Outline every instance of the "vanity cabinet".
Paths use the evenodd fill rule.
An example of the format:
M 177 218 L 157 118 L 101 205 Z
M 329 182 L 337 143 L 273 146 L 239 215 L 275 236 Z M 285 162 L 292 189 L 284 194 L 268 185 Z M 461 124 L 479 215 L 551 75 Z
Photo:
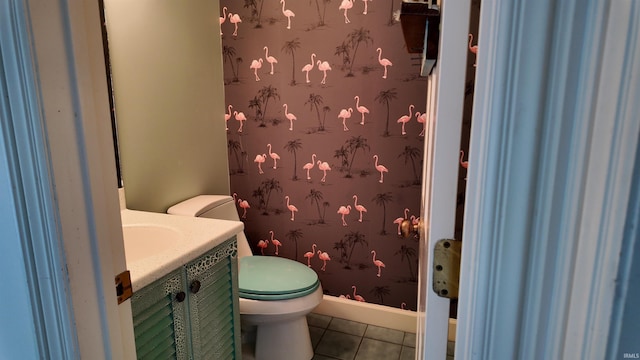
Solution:
M 132 305 L 136 350 L 138 359 L 241 359 L 241 354 L 237 270 L 237 245 L 234 237 L 149 285 L 135 292 L 132 298 Z

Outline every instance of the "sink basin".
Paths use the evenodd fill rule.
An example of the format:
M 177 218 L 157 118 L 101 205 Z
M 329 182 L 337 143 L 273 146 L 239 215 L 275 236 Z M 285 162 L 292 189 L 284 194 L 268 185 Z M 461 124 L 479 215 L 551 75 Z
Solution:
M 150 225 L 123 225 L 123 232 L 125 252 L 127 262 L 134 262 L 160 253 L 172 248 L 178 244 L 182 236 L 180 232 L 175 229 L 158 225 Z
M 121 216 L 126 265 L 131 275 L 132 288 L 134 292 L 150 284 L 224 242 L 243 230 L 243 223 L 239 221 L 231 221 L 164 214 L 126 209 L 121 209 Z

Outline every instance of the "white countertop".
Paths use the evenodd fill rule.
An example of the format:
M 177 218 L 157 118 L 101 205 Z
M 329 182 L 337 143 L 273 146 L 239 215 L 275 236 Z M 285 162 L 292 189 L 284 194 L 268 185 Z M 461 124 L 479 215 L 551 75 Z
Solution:
M 127 260 L 127 268 L 130 272 L 133 291 L 136 291 L 173 271 L 244 230 L 244 224 L 240 221 L 232 221 L 172 215 L 123 209 L 121 212 L 122 226 L 134 225 L 138 226 L 143 225 L 167 227 L 177 230 L 182 236 L 183 240 L 168 248 L 155 254 L 133 261 Z M 127 244 L 125 239 L 125 254 Z

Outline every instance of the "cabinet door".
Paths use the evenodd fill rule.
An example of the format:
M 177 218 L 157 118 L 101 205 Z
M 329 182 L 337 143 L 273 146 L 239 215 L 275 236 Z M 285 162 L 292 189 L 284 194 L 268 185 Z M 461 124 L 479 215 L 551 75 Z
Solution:
M 189 289 L 189 315 L 191 326 L 191 336 L 193 355 L 193 359 L 237 359 L 241 357 L 239 309 L 237 290 L 237 245 L 234 237 L 187 265 L 187 285 Z
M 186 290 L 184 269 L 180 268 L 157 281 L 135 292 L 131 300 L 132 308 L 137 359 L 188 359 L 188 333 L 186 329 L 186 301 L 178 301 L 175 295 Z

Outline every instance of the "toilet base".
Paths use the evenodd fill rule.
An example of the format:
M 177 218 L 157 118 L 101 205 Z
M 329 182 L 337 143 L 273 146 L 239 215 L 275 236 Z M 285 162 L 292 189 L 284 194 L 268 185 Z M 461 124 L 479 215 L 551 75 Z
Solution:
M 313 356 L 313 350 L 306 316 L 323 300 L 323 289 L 319 285 L 315 292 L 305 296 L 286 300 L 272 301 L 263 301 L 240 298 L 241 327 L 243 334 L 243 342 L 251 342 L 255 344 L 255 360 L 310 360 Z
M 301 316 L 296 318 L 281 322 L 271 323 L 263 323 L 257 326 L 255 349 L 255 360 L 281 360 L 285 359 L 298 360 L 311 360 L 314 355 L 309 332 L 306 316 Z

